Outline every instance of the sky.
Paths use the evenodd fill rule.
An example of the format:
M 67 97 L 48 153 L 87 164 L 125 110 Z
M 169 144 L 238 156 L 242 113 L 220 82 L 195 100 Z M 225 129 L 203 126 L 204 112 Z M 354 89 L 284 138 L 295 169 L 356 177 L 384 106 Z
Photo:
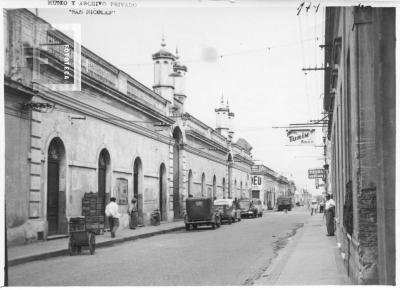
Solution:
M 305 67 L 321 67 L 323 63 L 323 50 L 318 46 L 323 44 L 324 10 L 321 6 L 316 13 L 314 7 L 307 12 L 304 8 L 297 16 L 298 2 L 283 1 L 280 6 L 274 2 L 246 1 L 204 1 L 168 2 L 149 1 L 149 5 L 117 10 L 113 15 L 73 15 L 66 9 L 38 9 L 39 16 L 51 23 L 80 23 L 82 43 L 86 47 L 150 88 L 153 83 L 153 63 L 150 55 L 159 49 L 163 34 L 167 45 L 166 49 L 174 53 L 178 47 L 181 62 L 188 67 L 186 111 L 198 118 L 211 127 L 215 127 L 215 109 L 219 104 L 222 95 L 229 100 L 230 108 L 235 114 L 234 124 L 235 138 L 245 138 L 253 147 L 252 153 L 254 159 L 293 180 L 299 188 L 307 188 L 313 195 L 322 191 L 315 189 L 315 181 L 307 178 L 307 170 L 313 168 L 322 168 L 323 162 L 322 147 L 307 146 L 299 147 L 289 146 L 285 128 L 275 129 L 271 127 L 286 126 L 291 123 L 304 123 L 322 118 L 323 71 L 311 71 L 306 74 L 301 69 Z M 316 145 L 322 145 L 322 135 L 317 128 Z

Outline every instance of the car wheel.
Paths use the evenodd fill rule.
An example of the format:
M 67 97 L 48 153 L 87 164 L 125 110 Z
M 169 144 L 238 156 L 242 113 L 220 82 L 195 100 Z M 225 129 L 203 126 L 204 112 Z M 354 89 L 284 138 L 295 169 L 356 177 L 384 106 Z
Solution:
M 188 231 L 190 230 L 190 224 L 186 224 L 185 227 L 187 232 Z
M 231 216 L 228 220 L 228 224 L 232 224 L 232 218 Z
M 192 226 L 194 230 L 197 230 L 197 224 L 193 224 Z

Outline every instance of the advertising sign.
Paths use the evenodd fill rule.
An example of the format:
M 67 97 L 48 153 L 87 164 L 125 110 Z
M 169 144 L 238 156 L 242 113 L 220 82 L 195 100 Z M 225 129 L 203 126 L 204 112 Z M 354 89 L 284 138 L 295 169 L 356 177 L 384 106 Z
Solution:
M 309 169 L 308 172 L 308 178 L 310 179 L 314 179 L 319 178 L 324 179 L 325 175 L 325 170 L 322 168 L 318 168 L 316 169 Z
M 315 129 L 288 129 L 290 130 L 286 130 L 288 139 L 288 145 L 314 145 L 315 131 Z
M 120 205 L 127 205 L 128 203 L 128 180 L 124 178 L 118 178 L 116 179 L 115 190 L 117 202 Z
M 251 178 L 252 189 L 253 188 L 261 188 L 262 186 L 262 181 L 263 177 L 260 175 L 253 175 Z

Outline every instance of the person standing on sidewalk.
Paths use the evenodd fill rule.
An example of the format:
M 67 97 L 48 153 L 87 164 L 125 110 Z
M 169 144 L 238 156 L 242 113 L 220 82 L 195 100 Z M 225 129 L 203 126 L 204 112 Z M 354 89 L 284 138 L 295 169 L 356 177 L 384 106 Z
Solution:
M 118 206 L 116 202 L 115 203 L 116 199 L 115 197 L 111 197 L 110 199 L 110 203 L 106 206 L 105 211 L 106 216 L 108 217 L 109 221 L 111 236 L 113 238 L 115 237 L 115 233 L 117 229 L 119 226 L 119 217 L 120 215 L 118 210 Z
M 137 206 L 137 200 L 134 198 L 132 198 L 131 203 L 129 206 L 128 211 L 129 216 L 130 214 L 130 220 L 129 225 L 130 229 L 135 229 L 138 223 Z
M 335 203 L 331 197 L 331 195 L 327 195 L 327 200 L 325 204 L 325 209 L 326 223 L 328 236 L 334 236 L 335 227 L 334 227 L 335 207 Z

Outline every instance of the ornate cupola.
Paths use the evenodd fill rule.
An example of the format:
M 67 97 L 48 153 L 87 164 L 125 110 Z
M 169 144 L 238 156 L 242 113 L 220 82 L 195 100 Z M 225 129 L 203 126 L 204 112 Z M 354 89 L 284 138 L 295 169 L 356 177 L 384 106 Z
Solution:
M 176 50 L 176 56 L 175 61 L 173 67 L 173 71 L 174 71 L 172 75 L 174 82 L 174 106 L 176 110 L 180 113 L 184 113 L 184 104 L 187 96 L 186 95 L 185 84 L 186 86 L 186 79 L 187 67 L 180 62 L 180 59 L 177 47 Z
M 152 58 L 154 62 L 154 81 L 153 90 L 164 98 L 171 102 L 171 104 L 174 104 L 174 87 L 173 68 L 176 58 L 173 54 L 166 50 L 166 45 L 164 37 L 162 36 L 161 49 L 152 55 Z
M 227 138 L 228 138 L 229 130 L 229 108 L 225 106 L 224 102 L 224 98 L 222 94 L 221 99 L 220 105 L 219 107 L 215 109 L 216 115 L 216 128 L 217 132 L 218 132 Z

